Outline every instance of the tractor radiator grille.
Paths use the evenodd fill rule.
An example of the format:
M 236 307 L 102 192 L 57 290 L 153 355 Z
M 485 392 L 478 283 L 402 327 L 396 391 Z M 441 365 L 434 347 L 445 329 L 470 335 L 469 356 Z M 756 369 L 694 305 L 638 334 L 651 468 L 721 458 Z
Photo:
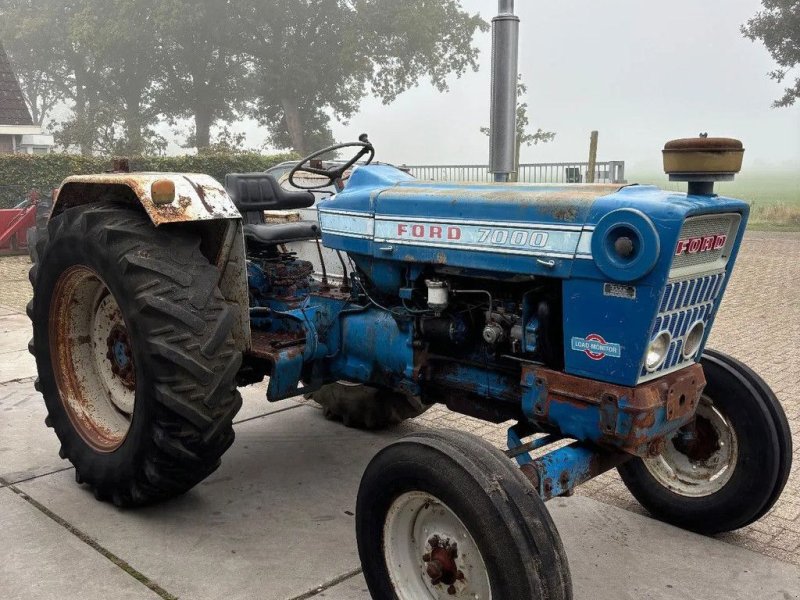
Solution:
M 657 334 L 663 331 L 669 331 L 672 341 L 665 361 L 655 372 L 649 373 L 642 367 L 639 382 L 660 376 L 667 372 L 694 362 L 696 357 L 685 358 L 682 353 L 684 338 L 691 325 L 701 320 L 707 328 L 716 306 L 716 302 L 727 274 L 723 271 L 703 276 L 669 282 L 666 286 L 659 307 L 659 311 L 651 331 L 651 339 Z
M 725 268 L 732 249 L 741 220 L 741 216 L 737 213 L 722 214 L 691 217 L 685 221 L 679 236 L 679 240 L 703 239 L 709 236 L 726 235 L 726 242 L 721 248 L 699 252 L 684 252 L 674 257 L 670 275 L 671 278 L 680 278 Z

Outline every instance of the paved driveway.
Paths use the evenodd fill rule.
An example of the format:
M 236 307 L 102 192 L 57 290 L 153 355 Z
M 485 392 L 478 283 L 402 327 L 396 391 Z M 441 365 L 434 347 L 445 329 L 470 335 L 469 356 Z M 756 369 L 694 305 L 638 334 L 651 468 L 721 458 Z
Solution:
M 324 421 L 316 408 L 290 400 L 269 406 L 260 387 L 245 388 L 245 407 L 237 419 L 237 440 L 217 473 L 181 499 L 145 510 L 124 511 L 94 501 L 83 487 L 76 485 L 72 468 L 58 457 L 58 441 L 44 425 L 41 397 L 32 390 L 33 362 L 25 349 L 30 327 L 21 312 L 30 297 L 26 259 L 0 259 L 0 580 L 3 598 L 309 598 L 344 599 L 368 597 L 358 571 L 352 516 L 357 481 L 372 453 L 402 433 L 419 427 L 460 427 L 502 444 L 506 430 L 436 408 L 398 430 L 377 434 L 359 433 Z M 796 445 L 793 475 L 778 505 L 758 523 L 717 540 L 693 535 L 648 519 L 612 472 L 584 485 L 574 498 L 553 500 L 548 505 L 564 538 L 575 581 L 577 598 L 800 598 L 800 535 L 800 444 Z M 749 362 L 775 389 L 789 414 L 795 439 L 800 441 L 800 362 L 793 348 L 800 335 L 800 294 L 793 283 L 800 280 L 800 235 L 756 234 L 747 237 L 713 336 L 712 345 Z

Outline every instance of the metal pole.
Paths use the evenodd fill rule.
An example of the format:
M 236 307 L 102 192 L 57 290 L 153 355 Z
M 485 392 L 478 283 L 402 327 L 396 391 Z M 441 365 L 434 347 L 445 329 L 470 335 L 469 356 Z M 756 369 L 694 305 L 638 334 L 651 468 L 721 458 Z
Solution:
M 590 137 L 590 142 L 589 159 L 587 169 L 587 183 L 595 183 L 596 165 L 598 138 L 598 131 L 592 131 Z
M 516 97 L 518 58 L 519 19 L 514 13 L 514 0 L 498 0 L 498 14 L 492 21 L 492 64 L 491 87 L 490 142 L 490 170 L 494 175 L 495 182 L 507 182 L 515 167 L 516 137 Z

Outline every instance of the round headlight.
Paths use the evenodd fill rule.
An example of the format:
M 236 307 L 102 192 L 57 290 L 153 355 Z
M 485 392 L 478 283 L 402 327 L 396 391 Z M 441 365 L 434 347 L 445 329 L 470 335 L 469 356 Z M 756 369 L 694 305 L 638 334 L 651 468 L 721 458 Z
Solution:
M 682 353 L 685 358 L 690 358 L 696 355 L 704 336 L 705 328 L 703 321 L 696 321 L 689 329 L 686 335 L 683 346 Z
M 660 238 L 652 220 L 639 210 L 631 208 L 621 208 L 608 213 L 599 220 L 592 234 L 591 241 L 592 256 L 598 269 L 611 280 L 628 282 L 642 278 L 652 271 L 656 264 L 660 255 Z
M 645 367 L 648 372 L 653 372 L 661 366 L 666 358 L 670 347 L 671 339 L 671 335 L 666 331 L 662 331 L 652 340 L 648 348 L 645 361 Z

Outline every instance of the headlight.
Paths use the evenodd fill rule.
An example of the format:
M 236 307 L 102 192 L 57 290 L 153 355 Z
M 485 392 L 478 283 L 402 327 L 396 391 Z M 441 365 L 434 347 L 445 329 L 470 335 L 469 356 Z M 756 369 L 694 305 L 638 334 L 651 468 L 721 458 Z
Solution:
M 591 244 L 592 256 L 598 269 L 611 280 L 628 282 L 639 279 L 651 272 L 658 260 L 660 253 L 660 237 L 651 219 L 639 210 L 630 208 L 622 208 L 610 212 L 600 219 L 592 233 Z
M 645 361 L 645 367 L 648 372 L 652 372 L 659 368 L 665 360 L 670 347 L 671 339 L 671 335 L 666 331 L 662 331 L 652 340 L 648 348 Z
M 689 329 L 686 335 L 682 351 L 684 358 L 692 358 L 697 352 L 701 344 L 705 331 L 705 327 L 703 321 L 696 321 Z

